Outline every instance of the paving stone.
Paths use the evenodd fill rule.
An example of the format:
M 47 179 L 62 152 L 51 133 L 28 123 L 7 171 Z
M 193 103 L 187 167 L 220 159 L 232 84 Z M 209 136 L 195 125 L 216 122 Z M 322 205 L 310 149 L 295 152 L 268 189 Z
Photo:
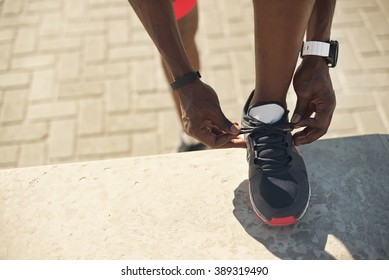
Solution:
M 29 27 L 36 26 L 38 25 L 40 21 L 41 15 L 33 14 L 26 14 L 22 13 L 22 14 L 16 16 L 8 17 L 0 17 L 0 27 L 13 28 L 17 28 L 22 26 L 25 27 Z
M 379 114 L 374 110 L 369 110 L 371 111 L 366 111 L 358 112 L 358 114 L 354 114 L 354 116 L 359 133 L 364 134 L 370 134 L 387 132 Z
M 377 92 L 373 93 L 374 99 L 376 100 L 377 108 L 378 113 L 382 116 L 381 118 L 387 129 L 389 132 L 389 109 L 388 111 L 389 105 L 389 92 L 387 91 L 385 92 Z
M 368 107 L 372 107 L 376 106 L 374 100 L 370 94 L 366 93 L 367 94 L 352 94 L 346 95 L 348 94 L 337 95 L 336 100 L 337 98 L 337 110 L 342 109 L 363 109 Z
M 106 26 L 104 22 L 88 21 L 68 21 L 65 26 L 65 35 L 68 36 L 93 35 L 91 34 L 103 34 L 106 30 Z
M 132 146 L 131 151 L 134 156 L 150 155 L 157 154 L 159 153 L 158 140 L 157 133 L 155 132 L 138 132 L 133 134 L 132 139 Z
M 341 44 L 342 48 L 344 48 L 350 50 L 350 51 L 343 52 L 341 57 L 339 59 L 339 68 L 341 71 L 358 70 L 362 69 L 363 65 L 360 64 L 356 54 L 355 55 L 355 51 L 348 42 L 342 42 Z
M 39 143 L 25 144 L 21 145 L 21 149 L 19 159 L 18 166 L 20 167 L 24 167 L 41 165 L 47 163 L 46 161 L 47 157 L 47 146 L 45 142 L 41 142 Z
M 17 58 L 13 58 L 11 62 L 11 67 L 14 69 L 29 68 L 33 68 L 35 69 L 39 67 L 46 66 L 50 66 L 54 64 L 55 62 L 55 56 L 53 55 L 49 55 L 43 54 L 45 55 L 36 55 L 24 57 Z
M 385 0 L 377 0 L 378 3 L 381 10 L 385 13 L 388 18 L 389 15 L 389 2 Z
M 335 113 L 333 116 L 331 123 L 330 128 L 332 131 L 336 130 L 343 131 L 341 130 L 346 130 L 355 129 L 357 126 L 351 113 Z
M 127 111 L 130 107 L 130 103 L 129 84 L 128 80 L 116 80 L 118 81 L 113 81 L 107 82 L 106 88 L 107 90 L 107 110 L 110 112 L 116 112 Z
M 94 35 L 92 36 L 87 36 L 86 39 L 85 52 L 84 56 L 86 61 L 95 61 L 104 60 L 106 53 L 106 40 L 104 35 Z
M 10 142 L 14 143 L 15 141 L 19 142 L 37 140 L 43 140 L 47 136 L 48 132 L 48 127 L 46 123 L 29 123 L 31 124 L 15 125 L 11 125 L 3 126 L 0 135 L 0 142 L 8 143 Z
M 84 82 L 82 83 L 68 84 L 64 84 L 59 86 L 59 97 L 64 98 L 75 98 L 95 96 L 99 96 L 103 95 L 104 91 L 104 87 L 102 82 Z
M 87 10 L 86 9 L 86 5 L 85 1 L 72 0 L 68 0 L 64 2 L 64 13 L 67 18 L 72 19 L 82 18 L 85 14 Z
M 183 130 L 181 122 L 178 114 L 174 111 L 165 111 L 167 112 L 162 112 L 158 114 L 158 134 L 157 136 L 159 140 L 159 144 L 163 153 L 170 153 L 177 150 L 180 143 L 180 137 Z
M 73 120 L 60 120 L 51 122 L 50 129 L 50 136 L 48 146 L 48 155 L 50 159 L 57 158 L 64 158 L 73 156 L 75 152 L 76 122 Z
M 357 52 L 362 53 L 371 53 L 376 52 L 378 51 L 377 42 L 372 34 L 368 30 L 368 29 L 364 27 L 359 27 L 357 28 L 353 27 L 355 28 L 350 28 L 346 29 L 346 33 L 353 47 Z M 365 38 L 362 41 L 361 38 Z
M 389 85 L 388 74 L 384 72 L 379 73 L 344 73 L 338 77 L 342 77 L 342 86 L 346 88 L 346 87 L 353 88 L 365 88 L 384 87 Z
M 387 67 L 389 64 L 389 54 L 385 55 L 381 55 L 378 53 L 374 53 L 377 55 L 360 56 L 358 60 L 360 61 L 360 65 L 362 65 L 363 69 L 368 70 L 375 70 L 386 71 Z
M 62 1 L 54 0 L 45 0 L 41 1 L 28 1 L 26 2 L 26 6 L 25 8 L 26 12 L 38 13 L 38 14 L 61 11 L 62 5 Z
M 29 82 L 29 76 L 28 72 L 6 72 L 0 74 L 0 88 L 13 87 L 25 87 Z
M 4 93 L 4 98 L 3 103 L 1 108 L 0 117 L 1 122 L 9 122 L 22 121 L 24 118 L 26 105 L 27 91 L 25 90 L 9 90 Z
M 130 141 L 128 135 L 113 135 L 109 136 L 91 137 L 83 138 L 79 138 L 77 142 L 78 151 L 77 149 L 78 154 L 82 156 L 87 155 L 113 154 L 122 153 L 128 153 L 130 149 Z
M 80 111 L 79 118 L 78 133 L 81 135 L 90 134 L 94 134 L 102 132 L 103 128 L 103 107 L 102 100 L 98 99 L 89 99 L 80 101 Z
M 60 101 L 56 102 L 52 102 L 40 104 L 31 104 L 28 109 L 28 119 L 44 119 L 51 120 L 55 118 L 67 117 L 76 115 L 77 111 L 77 104 L 73 101 Z
M 37 36 L 37 32 L 35 28 L 22 28 L 17 32 L 16 41 L 13 49 L 15 54 L 16 53 L 22 53 L 31 52 L 35 50 L 37 42 L 38 37 Z
M 152 60 L 147 60 L 138 61 L 134 61 L 133 60 L 130 74 L 132 79 L 131 85 L 133 86 L 131 90 L 140 91 L 147 91 L 152 92 L 155 88 L 156 80 L 154 76 L 151 76 L 144 73 L 149 73 L 153 72 L 155 67 L 157 67 L 155 62 L 156 61 Z
M 219 12 L 215 11 L 207 11 L 202 14 L 201 11 L 200 14 L 202 15 L 201 18 L 205 27 L 204 31 L 207 36 L 221 36 L 223 33 L 223 25 L 220 18 L 221 16 Z
M 62 33 L 62 29 L 64 25 L 64 20 L 61 13 L 54 13 L 52 14 L 45 14 L 43 17 L 41 26 L 39 31 L 41 35 L 48 36 L 58 35 Z
M 131 94 L 132 98 L 132 101 L 134 108 L 137 112 L 146 111 L 152 111 L 170 109 L 175 108 L 173 99 L 170 94 L 171 93 L 166 92 L 162 93 L 156 93 L 152 94 L 148 93 L 140 94 L 136 92 L 132 92 Z
M 154 113 L 131 113 L 127 114 L 119 114 L 111 115 L 107 117 L 107 132 L 131 132 L 135 133 L 138 131 L 156 130 L 157 126 L 157 115 Z
M 79 36 L 63 37 L 56 37 L 54 38 L 50 36 L 51 37 L 41 37 L 39 41 L 39 44 L 38 49 L 45 52 L 52 51 L 56 52 L 77 50 L 80 49 L 81 45 L 81 37 Z
M 48 69 L 46 70 L 42 70 L 34 71 L 33 75 L 32 76 L 32 83 L 30 93 L 30 100 L 34 101 L 39 100 L 43 100 L 48 99 L 53 96 L 54 73 L 53 69 Z
M 79 77 L 80 67 L 80 54 L 77 52 L 71 52 L 67 53 L 61 53 L 60 57 L 59 66 L 59 79 L 62 80 L 74 80 L 78 78 Z
M 210 53 L 229 52 L 227 51 L 241 50 L 239 51 L 246 50 L 251 50 L 251 45 L 247 43 L 251 41 L 249 36 L 245 34 L 245 35 L 231 37 L 227 36 L 218 38 L 209 38 L 210 43 L 209 48 L 210 46 Z
M 235 93 L 239 92 L 238 88 L 234 85 L 238 84 L 238 77 L 234 76 L 232 73 L 231 69 L 216 69 L 210 76 L 210 80 L 211 84 L 215 90 L 216 92 L 220 93 L 220 95 L 219 100 L 223 101 L 230 100 L 234 100 L 238 94 Z
M 15 166 L 18 160 L 19 156 L 19 146 L 15 145 L 3 145 L 5 146 L 0 146 L 0 167 L 4 166 L 8 166 L 6 165 L 9 164 L 12 166 Z
M 21 12 L 23 4 L 23 0 L 5 0 L 5 1 L 2 5 L 2 14 L 16 14 Z
M 129 24 L 127 20 L 111 20 L 110 22 L 109 20 L 108 35 L 108 41 L 110 45 L 121 43 L 127 43 L 129 39 Z
M 134 44 L 129 46 L 121 47 L 114 47 L 110 48 L 109 53 L 109 57 L 110 61 L 121 60 L 129 59 L 136 60 L 144 61 L 146 59 L 150 59 L 154 57 L 156 53 L 156 51 L 155 47 L 149 44 L 145 45 Z
M 128 73 L 129 69 L 128 63 L 124 62 L 115 62 L 111 63 L 106 63 L 98 65 L 92 64 L 94 65 L 86 65 L 84 69 L 84 75 L 87 81 L 88 80 L 111 80 L 120 78 L 124 78 L 128 79 Z
M 15 35 L 14 35 L 15 33 L 13 29 L 9 29 L 3 28 L 0 31 L 0 42 L 5 42 L 12 41 Z
M 379 35 L 388 35 L 389 31 L 389 24 L 385 15 L 382 11 L 378 10 L 379 11 L 363 13 L 363 15 L 368 23 L 367 27 L 372 34 Z
M 4 70 L 8 69 L 9 65 L 9 60 L 11 52 L 11 45 L 7 44 L 2 44 L 4 45 L 0 45 L 0 70 Z
M 93 9 L 90 9 L 88 15 L 92 20 L 102 20 L 121 19 L 125 19 L 129 17 L 130 10 L 127 3 L 122 1 L 122 5 L 109 6 L 109 5 Z

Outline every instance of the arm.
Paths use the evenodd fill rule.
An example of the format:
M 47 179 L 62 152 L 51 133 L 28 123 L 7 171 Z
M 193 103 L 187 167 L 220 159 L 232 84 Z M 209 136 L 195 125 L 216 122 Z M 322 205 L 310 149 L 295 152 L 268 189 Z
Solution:
M 331 80 L 328 66 L 323 58 L 316 56 L 305 56 L 296 71 L 293 81 L 294 88 L 298 97 L 296 107 L 292 119 L 292 123 L 297 127 L 305 127 L 305 129 L 295 134 L 294 139 L 296 145 L 306 144 L 316 140 L 326 133 L 330 124 L 336 103 L 336 99 Z M 306 36 L 307 41 L 329 41 L 336 0 L 316 0 L 308 25 Z M 311 117 L 312 113 L 315 113 L 315 118 Z
M 129 0 L 129 2 L 138 16 L 154 43 L 160 53 L 162 58 L 166 63 L 172 76 L 176 79 L 193 70 L 186 55 L 179 33 L 178 26 L 174 16 L 174 13 L 171 1 L 140 0 Z
M 178 93 L 182 110 L 182 119 L 185 131 L 190 135 L 196 138 L 211 147 L 242 147 L 245 143 L 235 138 L 239 133 L 239 128 L 226 118 L 221 110 L 217 95 L 212 88 L 199 80 L 195 80 L 190 83 L 185 85 L 178 89 Z M 188 73 L 193 71 L 181 40 L 171 1 L 169 0 L 162 1 L 148 0 L 129 0 L 129 2 L 138 16 L 153 41 L 173 78 L 177 79 Z

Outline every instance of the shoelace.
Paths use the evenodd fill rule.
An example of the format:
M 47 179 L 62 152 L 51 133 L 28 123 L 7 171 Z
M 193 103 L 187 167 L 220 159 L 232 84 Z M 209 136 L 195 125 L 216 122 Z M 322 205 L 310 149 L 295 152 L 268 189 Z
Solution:
M 288 145 L 285 139 L 287 132 L 292 130 L 290 124 L 279 125 L 259 123 L 255 123 L 255 127 L 249 128 L 242 128 L 240 134 L 249 134 L 249 137 L 253 139 L 254 143 L 255 156 L 254 163 L 260 166 L 264 172 L 277 173 L 285 171 L 285 168 L 289 168 L 289 163 L 291 158 L 287 151 Z

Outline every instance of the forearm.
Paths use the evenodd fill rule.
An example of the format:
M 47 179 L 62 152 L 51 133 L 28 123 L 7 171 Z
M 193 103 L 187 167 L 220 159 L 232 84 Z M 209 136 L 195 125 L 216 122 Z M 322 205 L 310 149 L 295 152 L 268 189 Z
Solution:
M 316 0 L 309 22 L 307 30 L 306 39 L 308 41 L 329 41 L 331 34 L 331 29 L 334 12 L 335 10 L 336 0 Z
M 128 0 L 150 36 L 158 50 L 162 58 L 166 63 L 174 79 L 178 78 L 189 72 L 193 71 L 183 46 L 175 17 L 171 0 L 160 1 L 152 0 Z

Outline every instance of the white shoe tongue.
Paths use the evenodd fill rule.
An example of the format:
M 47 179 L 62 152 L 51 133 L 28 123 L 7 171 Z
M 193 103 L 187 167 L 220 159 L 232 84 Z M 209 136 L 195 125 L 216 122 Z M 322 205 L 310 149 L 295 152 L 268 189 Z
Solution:
M 285 111 L 283 107 L 279 105 L 274 103 L 269 103 L 271 104 L 266 104 L 253 107 L 249 110 L 249 115 L 254 118 L 261 122 L 268 124 L 272 124 L 275 123 L 281 119 L 285 112 Z

